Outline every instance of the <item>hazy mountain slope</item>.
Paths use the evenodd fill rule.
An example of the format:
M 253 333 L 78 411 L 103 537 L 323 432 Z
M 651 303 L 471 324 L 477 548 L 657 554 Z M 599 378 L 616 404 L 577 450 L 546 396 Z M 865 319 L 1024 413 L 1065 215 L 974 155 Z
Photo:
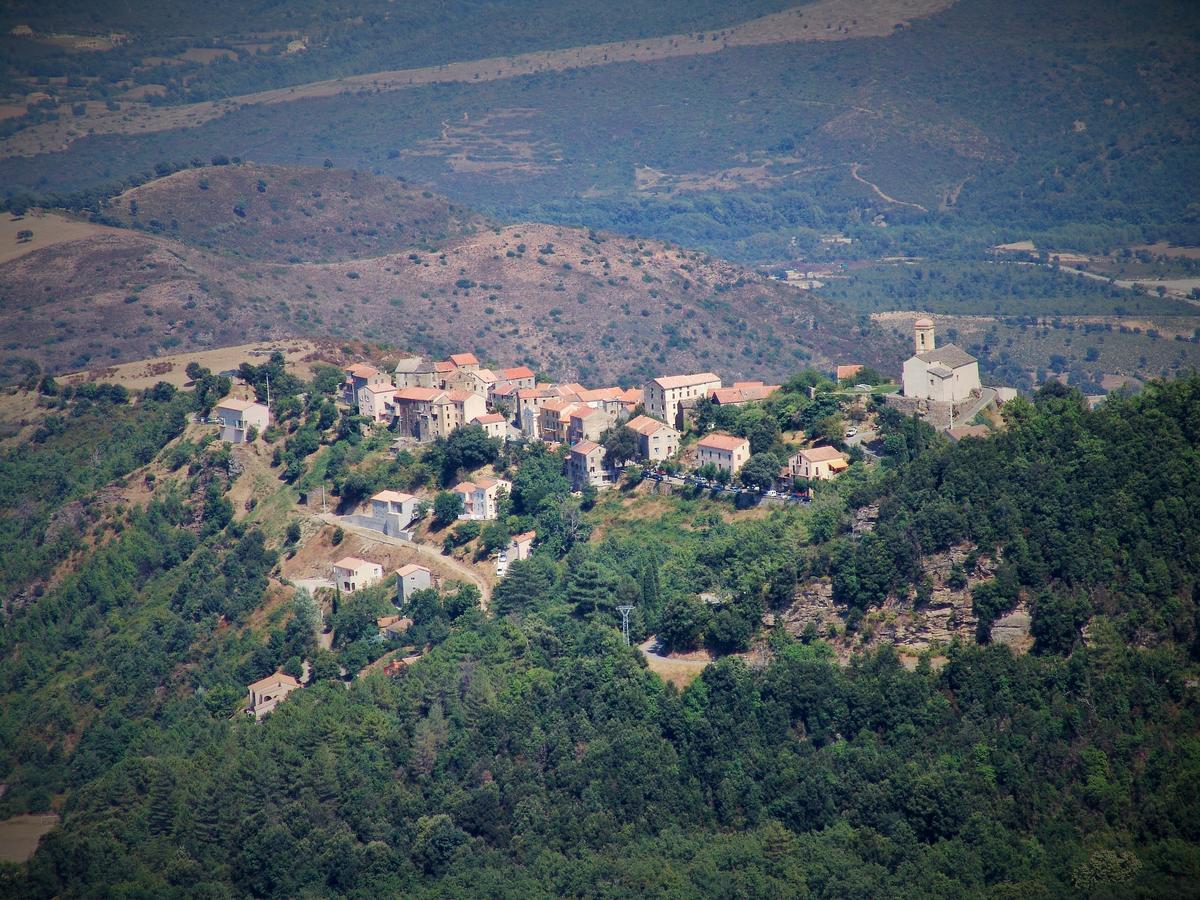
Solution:
M 1198 24 L 1195 4 L 1164 2 L 1140 4 L 1066 2 L 1050 9 L 1029 0 L 1005 4 L 965 0 L 884 38 L 730 49 L 706 56 L 615 64 L 490 82 L 432 85 L 243 108 L 197 126 L 149 134 L 84 136 L 62 154 L 0 161 L 0 178 L 15 193 L 93 191 L 156 165 L 221 152 L 263 162 L 323 161 L 426 181 L 466 204 L 513 220 L 548 219 L 653 235 L 747 259 L 785 259 L 811 251 L 821 231 L 843 229 L 881 249 L 898 246 L 919 254 L 942 254 L 1033 235 L 1070 248 L 1160 236 L 1186 242 L 1196 225 L 1188 204 L 1197 169 Z M 891 229 L 870 227 L 876 214 L 885 215 Z
M 213 218 L 195 212 L 179 220 L 178 239 L 136 231 L 59 244 L 0 265 L 0 331 L 12 336 L 2 350 L 5 357 L 31 357 L 52 370 L 73 369 L 185 350 L 295 334 L 353 337 L 435 352 L 467 347 L 498 361 L 524 361 L 561 376 L 590 380 L 634 380 L 663 370 L 709 368 L 726 375 L 785 376 L 807 361 L 820 366 L 851 359 L 894 370 L 904 354 L 901 341 L 853 318 L 839 306 L 705 255 L 650 242 L 543 224 L 477 228 L 478 219 L 461 210 L 451 222 L 460 233 L 437 246 L 327 263 L 280 263 L 303 238 L 294 209 L 244 218 L 219 209 L 245 185 L 256 185 L 260 175 L 306 199 L 318 189 L 335 198 L 325 171 L 216 167 L 171 177 L 138 189 L 138 218 L 145 221 L 149 209 L 174 211 L 181 191 L 202 177 L 208 180 Z M 343 258 L 356 244 L 336 232 L 332 245 Z M 211 247 L 272 257 L 265 262 L 212 251 Z M 421 212 L 449 208 L 434 197 Z M 426 231 L 404 224 L 401 235 Z
M 430 246 L 483 224 L 483 218 L 425 190 L 413 189 L 396 181 L 353 172 L 319 168 L 302 169 L 274 166 L 224 167 L 184 170 L 125 192 L 105 205 L 104 216 L 124 225 L 146 229 L 189 244 L 257 259 L 286 262 L 337 260 L 380 254 L 410 247 Z

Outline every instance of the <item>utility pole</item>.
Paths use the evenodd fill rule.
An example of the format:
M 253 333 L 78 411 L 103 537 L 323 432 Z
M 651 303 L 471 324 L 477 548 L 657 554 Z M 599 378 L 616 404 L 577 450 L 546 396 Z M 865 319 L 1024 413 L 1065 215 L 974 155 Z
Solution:
M 323 514 L 327 512 L 325 494 L 325 490 L 323 482 L 321 486 L 322 502 L 322 510 Z
M 269 373 L 265 373 L 266 383 L 266 393 L 267 395 L 266 400 L 268 408 L 270 407 L 270 392 Z
M 622 634 L 626 644 L 630 646 L 630 639 L 629 624 L 630 614 L 635 607 L 631 605 L 622 605 L 617 607 L 617 611 L 621 614 L 622 620 Z

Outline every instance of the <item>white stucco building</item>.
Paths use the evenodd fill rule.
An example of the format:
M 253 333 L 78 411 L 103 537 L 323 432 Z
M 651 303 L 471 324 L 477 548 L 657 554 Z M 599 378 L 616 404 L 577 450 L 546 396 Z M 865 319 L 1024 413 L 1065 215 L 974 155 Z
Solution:
M 931 401 L 957 403 L 965 401 L 981 389 L 977 359 L 951 343 L 940 348 L 936 347 L 934 323 L 928 317 L 916 320 L 914 328 L 915 354 L 903 364 L 903 396 Z

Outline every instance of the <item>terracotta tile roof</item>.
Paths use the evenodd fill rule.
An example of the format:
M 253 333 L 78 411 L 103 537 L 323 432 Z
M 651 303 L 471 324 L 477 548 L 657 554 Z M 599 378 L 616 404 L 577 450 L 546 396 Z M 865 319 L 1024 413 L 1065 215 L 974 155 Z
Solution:
M 445 393 L 448 399 L 456 404 L 460 404 L 473 397 L 480 396 L 469 391 L 459 390 L 450 390 Z
M 600 400 L 618 400 L 623 391 L 618 387 L 608 387 L 578 392 L 579 399 L 583 402 L 592 402 Z
M 610 415 L 602 409 L 587 407 L 583 407 L 571 411 L 569 415 L 573 419 L 577 418 L 581 420 L 585 420 L 597 417 L 606 418 Z
M 394 393 L 396 390 L 395 386 L 390 383 L 383 383 L 385 384 L 366 385 L 361 389 L 377 395 Z
M 913 327 L 920 328 L 924 328 L 933 327 L 934 323 L 929 317 L 923 317 L 916 320 Z
M 488 477 L 481 477 L 475 480 L 475 485 L 478 489 L 487 490 L 501 483 L 500 480 Z
M 499 413 L 491 413 L 480 416 L 477 416 L 472 419 L 472 423 L 482 424 L 493 424 L 502 423 L 506 421 L 504 416 Z
M 630 388 L 622 392 L 620 399 L 622 403 L 636 406 L 644 401 L 644 389 L 640 388 Z
M 375 564 L 363 559 L 351 556 L 347 556 L 337 561 L 333 565 L 339 568 L 355 570 L 363 566 L 375 565 Z
M 573 453 L 578 453 L 584 455 L 588 455 L 598 450 L 602 449 L 599 445 L 587 439 L 579 441 L 569 449 Z
M 527 388 L 519 389 L 517 393 L 518 399 L 523 400 L 538 399 L 553 395 L 548 394 L 545 388 L 537 387 L 533 388 Z
M 498 375 L 490 369 L 481 368 L 472 373 L 472 377 L 485 383 L 492 384 L 496 383 L 501 380 Z
M 442 391 L 435 388 L 413 387 L 396 390 L 395 397 L 396 401 L 414 401 L 427 402 L 436 398 L 441 395 Z
M 357 378 L 367 378 L 380 373 L 377 369 L 367 364 L 354 364 L 345 370 L 348 375 Z
M 721 433 L 714 433 L 706 436 L 698 442 L 698 446 L 709 449 L 713 449 L 731 452 L 748 445 L 748 439 Z
M 517 392 L 513 385 L 506 383 L 502 383 L 493 389 L 493 395 L 497 397 L 506 397 Z
M 460 367 L 470 365 L 479 365 L 479 361 L 474 353 L 466 353 L 451 354 L 448 359 L 455 366 Z
M 671 389 L 691 386 L 714 382 L 720 383 L 720 378 L 712 373 L 697 373 L 684 375 L 662 376 L 651 380 L 661 388 Z
M 512 543 L 523 543 L 534 540 L 537 534 L 535 530 L 531 530 L 520 534 L 514 535 L 511 538 Z
M 226 409 L 244 411 L 254 407 L 263 405 L 253 401 L 234 398 L 228 398 L 217 403 L 217 409 Z
M 729 388 L 718 388 L 710 391 L 710 396 L 719 404 L 754 402 L 765 399 L 779 389 L 780 385 L 765 385 L 760 382 L 753 383 L 741 383 Z
M 396 574 L 401 577 L 405 577 L 418 571 L 423 571 L 430 575 L 430 570 L 422 565 L 411 563 L 409 563 L 397 570 Z
M 385 489 L 369 498 L 373 501 L 378 500 L 382 502 L 392 502 L 403 503 L 415 499 L 413 495 L 388 489 Z
M 282 672 L 277 672 L 249 685 L 248 689 L 252 691 L 259 691 L 275 687 L 301 688 L 300 683 L 293 677 Z
M 437 373 L 451 373 L 456 367 L 452 362 L 446 361 L 439 361 L 434 363 L 434 371 Z
M 835 448 L 828 446 L 822 446 L 800 451 L 800 455 L 810 463 L 814 463 L 842 459 L 842 453 Z
M 940 363 L 951 369 L 958 368 L 978 361 L 972 356 L 953 344 L 948 344 L 944 346 L 918 355 L 921 360 L 930 363 Z
M 536 376 L 532 370 L 525 366 L 518 366 L 501 370 L 500 374 L 503 378 L 512 380 L 524 378 L 532 378 Z
M 671 427 L 664 423 L 651 417 L 644 415 L 640 415 L 629 420 L 625 425 L 638 433 L 645 436 L 651 435 L 662 429 Z
M 578 383 L 564 383 L 554 386 L 561 396 L 572 395 L 577 396 L 587 390 L 584 386 Z
M 469 481 L 465 481 L 457 484 L 452 490 L 452 492 L 469 494 L 474 492 L 476 488 L 476 484 Z

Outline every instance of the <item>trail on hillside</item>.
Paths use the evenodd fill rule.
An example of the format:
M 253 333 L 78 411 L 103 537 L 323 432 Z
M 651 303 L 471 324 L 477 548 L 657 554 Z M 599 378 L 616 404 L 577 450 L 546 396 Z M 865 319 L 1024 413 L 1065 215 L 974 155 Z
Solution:
M 364 92 L 377 93 L 439 83 L 494 81 L 542 73 L 632 62 L 645 62 L 716 53 L 732 48 L 812 41 L 831 41 L 887 36 L 914 19 L 929 17 L 953 5 L 956 0 L 821 0 L 815 3 L 791 9 L 720 30 L 600 44 L 357 75 L 175 107 L 130 106 L 120 111 L 97 111 L 79 119 L 50 122 L 25 129 L 0 144 L 0 158 L 60 151 L 87 134 L 136 134 L 198 126 L 243 107 Z
M 859 171 L 860 167 L 860 163 L 850 163 L 851 174 L 854 179 L 871 188 L 875 194 L 885 201 L 893 204 L 912 207 L 927 213 L 928 209 L 922 205 L 912 202 L 899 200 L 885 193 L 879 186 L 868 180 L 860 176 Z

